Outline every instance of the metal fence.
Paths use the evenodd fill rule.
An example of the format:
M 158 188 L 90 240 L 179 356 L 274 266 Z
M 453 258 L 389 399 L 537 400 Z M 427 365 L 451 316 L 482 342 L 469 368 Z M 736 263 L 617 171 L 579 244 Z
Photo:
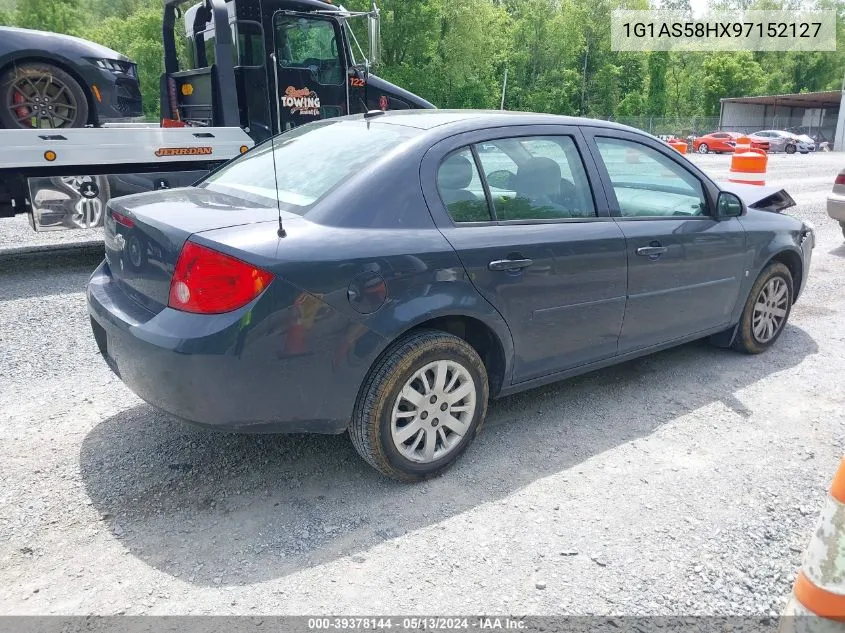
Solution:
M 617 117 L 610 119 L 616 122 L 637 128 L 657 136 L 673 136 L 684 138 L 691 136 L 699 136 L 718 130 L 748 133 L 758 130 L 744 127 L 719 127 L 719 117 L 662 117 L 644 116 Z

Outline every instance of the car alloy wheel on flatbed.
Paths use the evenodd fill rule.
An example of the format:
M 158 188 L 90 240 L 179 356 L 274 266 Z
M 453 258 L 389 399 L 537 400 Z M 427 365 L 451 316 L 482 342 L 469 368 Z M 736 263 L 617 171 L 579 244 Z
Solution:
M 5 128 L 40 129 L 48 129 L 82 127 L 88 122 L 88 104 L 84 93 L 75 79 L 62 70 L 49 64 L 39 63 L 26 63 L 11 68 L 0 79 L 0 87 L 4 100 L 0 121 Z

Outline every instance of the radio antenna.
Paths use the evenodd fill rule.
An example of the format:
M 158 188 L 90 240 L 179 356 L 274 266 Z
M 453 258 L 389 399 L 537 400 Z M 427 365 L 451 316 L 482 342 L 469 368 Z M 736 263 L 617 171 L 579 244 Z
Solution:
M 278 219 L 278 225 L 277 234 L 279 238 L 283 238 L 287 235 L 283 226 L 282 213 L 279 197 L 278 188 L 278 173 L 276 167 L 275 144 L 275 137 L 271 137 L 271 151 L 273 166 L 274 179 L 276 191 L 276 199 Z M 280 105 L 276 107 L 281 107 Z

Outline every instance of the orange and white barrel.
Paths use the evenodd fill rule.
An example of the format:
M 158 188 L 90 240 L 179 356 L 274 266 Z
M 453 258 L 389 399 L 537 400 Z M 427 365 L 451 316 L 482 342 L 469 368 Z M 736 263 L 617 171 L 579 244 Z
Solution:
M 795 581 L 792 596 L 786 608 L 780 629 L 782 633 L 807 631 L 811 633 L 833 631 L 840 633 L 845 632 L 845 458 L 843 458 L 833 480 L 825 505 L 804 556 L 804 561 Z
M 765 185 L 765 178 L 767 167 L 768 157 L 765 152 L 749 148 L 740 152 L 738 144 L 736 149 L 731 158 L 731 165 L 728 180 L 731 182 L 758 185 Z
M 748 137 L 743 135 L 736 138 L 734 150 L 735 153 L 745 152 L 751 149 L 751 139 Z
M 681 154 L 685 154 L 687 151 L 688 145 L 686 142 L 679 140 L 674 140 L 669 142 L 669 145 Z

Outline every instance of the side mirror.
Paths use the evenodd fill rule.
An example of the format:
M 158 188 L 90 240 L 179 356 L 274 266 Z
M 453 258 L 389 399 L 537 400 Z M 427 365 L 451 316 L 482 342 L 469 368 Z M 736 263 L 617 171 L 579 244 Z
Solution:
M 726 218 L 738 217 L 744 214 L 744 205 L 741 199 L 736 195 L 729 192 L 723 191 L 719 193 L 717 201 L 717 219 Z
M 381 52 L 380 14 L 374 0 L 371 10 L 367 17 L 368 34 L 369 44 L 369 60 L 370 64 L 375 65 L 380 62 Z

